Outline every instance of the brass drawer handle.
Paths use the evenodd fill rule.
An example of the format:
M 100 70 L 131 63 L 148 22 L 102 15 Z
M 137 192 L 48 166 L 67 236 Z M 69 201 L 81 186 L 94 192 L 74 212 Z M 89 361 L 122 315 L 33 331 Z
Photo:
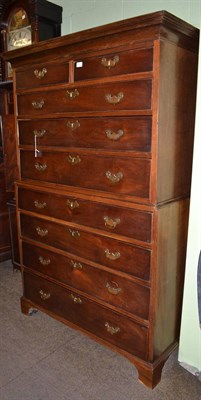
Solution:
M 74 270 L 82 270 L 83 268 L 82 264 L 80 262 L 76 262 L 72 260 L 70 260 L 70 262 Z
M 115 67 L 116 65 L 119 61 L 119 56 L 115 56 L 112 58 L 106 59 L 108 58 L 104 57 L 102 58 L 101 63 L 103 66 L 109 69 L 112 67 Z
M 116 132 L 115 132 L 110 129 L 106 129 L 106 131 L 105 132 L 108 139 L 113 140 L 115 141 L 120 139 L 124 134 L 124 131 L 123 130 L 119 130 Z
M 72 299 L 74 303 L 78 304 L 82 304 L 82 302 L 81 298 L 77 297 L 73 294 L 71 292 L 71 299 Z
M 105 97 L 106 101 L 109 103 L 114 105 L 119 103 L 123 98 L 124 96 L 123 92 L 119 92 L 117 95 L 113 95 L 113 96 L 110 94 L 106 94 Z
M 40 263 L 44 266 L 46 266 L 50 264 L 51 260 L 49 259 L 45 259 L 41 256 L 40 255 L 38 259 Z
M 44 104 L 44 100 L 40 100 L 42 101 L 32 101 L 32 105 L 34 109 L 42 109 L 45 103 Z
M 37 162 L 36 161 L 35 166 L 36 170 L 40 172 L 44 172 L 45 171 L 47 167 L 46 163 L 42 164 L 41 164 Z
M 123 173 L 121 172 L 117 172 L 116 174 L 109 171 L 108 170 L 105 174 L 108 179 L 109 180 L 113 183 L 119 183 L 123 178 Z
M 42 300 L 46 300 L 50 298 L 51 294 L 50 296 L 50 293 L 46 293 L 42 291 L 44 290 L 40 290 L 39 293 Z
M 34 206 L 39 209 L 41 209 L 45 208 L 47 204 L 45 203 L 47 202 L 42 202 L 42 203 L 37 200 L 34 201 Z
M 43 237 L 47 236 L 48 232 L 49 231 L 45 228 L 46 229 L 43 229 L 38 226 L 37 225 L 36 230 L 38 235 L 42 237 Z
M 67 127 L 71 129 L 73 131 L 80 127 L 80 124 L 78 120 L 74 121 L 68 121 L 66 125 L 67 125 Z
M 47 131 L 43 129 L 40 131 L 34 130 L 33 132 L 35 137 L 40 138 L 44 136 L 46 132 Z
M 41 79 L 47 74 L 47 70 L 48 69 L 44 68 L 41 70 L 36 70 L 38 69 L 34 70 L 34 74 L 37 79 Z
M 119 294 L 121 291 L 121 289 L 116 282 L 112 281 L 111 282 L 107 282 L 106 287 L 109 293 L 115 295 Z
M 80 159 L 79 155 L 73 156 L 69 155 L 68 158 L 67 157 L 69 163 L 73 165 L 75 165 L 81 162 L 81 157 Z
M 105 326 L 106 328 L 108 333 L 110 333 L 111 335 L 118 334 L 116 333 L 120 332 L 120 328 L 117 326 L 118 327 L 114 327 L 107 322 L 106 321 Z
M 116 260 L 121 257 L 119 256 L 121 255 L 119 251 L 115 252 L 110 252 L 109 249 L 105 249 L 105 254 L 108 259 L 112 260 Z
M 73 99 L 75 99 L 78 95 L 79 97 L 79 93 L 77 89 L 72 90 L 74 91 L 68 91 L 67 89 L 66 94 L 66 95 L 68 98 L 72 100 Z
M 67 206 L 72 210 L 79 207 L 79 203 L 75 200 L 74 201 L 72 200 L 67 200 L 66 203 Z
M 106 227 L 110 229 L 114 229 L 120 222 L 120 218 L 113 219 L 107 216 L 104 217 L 105 225 Z
M 69 231 L 70 235 L 74 238 L 76 238 L 80 237 L 80 232 L 76 230 L 73 230 L 69 229 Z

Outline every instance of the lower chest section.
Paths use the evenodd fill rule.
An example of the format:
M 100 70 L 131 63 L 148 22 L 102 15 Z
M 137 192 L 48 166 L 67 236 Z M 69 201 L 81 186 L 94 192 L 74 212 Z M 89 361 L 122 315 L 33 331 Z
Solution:
M 92 199 L 71 195 L 65 191 L 56 192 L 48 190 L 39 190 L 33 186 L 31 191 L 21 185 L 18 189 L 18 201 L 22 262 L 24 282 L 24 297 L 36 306 L 61 319 L 122 350 L 146 360 L 148 356 L 148 347 L 150 312 L 150 281 L 151 271 L 153 216 L 151 212 L 133 206 L 127 207 L 123 204 L 109 204 Z

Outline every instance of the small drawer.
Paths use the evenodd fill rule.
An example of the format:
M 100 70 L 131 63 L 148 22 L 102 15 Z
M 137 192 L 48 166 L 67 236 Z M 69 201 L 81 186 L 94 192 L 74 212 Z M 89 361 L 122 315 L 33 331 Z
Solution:
M 75 255 L 109 267 L 115 270 L 119 270 L 144 280 L 149 280 L 150 274 L 150 263 L 151 251 L 140 247 L 125 243 L 116 239 L 112 239 L 107 237 L 80 230 L 47 220 L 33 217 L 27 215 L 21 214 L 21 234 L 22 238 L 29 239 L 45 244 L 49 245 L 55 248 L 63 250 L 71 254 L 72 256 Z
M 69 79 L 69 65 L 66 61 L 58 64 L 56 63 L 49 64 L 47 63 L 39 64 L 22 70 L 18 70 L 16 74 L 16 85 L 17 89 L 30 88 L 38 88 L 45 85 L 61 83 L 68 83 Z
M 96 298 L 103 300 L 106 304 L 110 304 L 127 311 L 144 319 L 149 320 L 149 288 L 135 283 L 119 276 L 94 267 L 89 266 L 85 263 L 76 262 L 73 258 L 68 258 L 56 253 L 48 251 L 42 248 L 23 243 L 23 262 L 24 266 L 49 276 L 76 289 L 80 290 L 91 295 Z
M 148 48 L 144 49 L 131 50 L 98 56 L 96 57 L 92 57 L 76 60 L 74 63 L 74 81 L 89 79 L 105 77 L 113 76 L 123 74 L 145 72 L 151 71 L 153 67 L 153 48 Z
M 75 292 L 66 289 L 29 273 L 24 273 L 24 294 L 25 298 L 31 301 L 37 306 L 41 307 L 45 310 L 52 312 L 56 316 L 64 319 L 78 326 L 86 331 L 94 334 L 98 337 L 130 353 L 147 360 L 148 329 L 123 316 L 84 297 L 79 295 Z
M 31 116 L 42 115 L 52 113 L 77 112 L 88 111 L 142 110 L 151 110 L 152 80 L 135 80 L 137 81 L 125 82 L 118 82 L 93 86 L 82 86 L 59 90 L 38 92 L 29 94 L 18 95 L 18 114 Z
M 87 148 L 128 151 L 147 152 L 151 152 L 151 129 L 152 121 L 151 117 L 117 117 L 113 118 L 109 117 L 95 118 L 80 118 L 82 117 L 70 118 L 57 119 L 53 120 L 49 119 L 40 119 L 29 121 L 19 121 L 19 139 L 20 145 L 33 145 L 36 139 L 38 147 L 43 146 L 61 146 L 81 148 Z
M 150 167 L 151 163 L 150 159 L 131 158 L 104 156 L 74 153 L 43 152 L 42 157 L 34 158 L 34 151 L 21 151 L 21 176 L 24 178 L 61 184 L 90 189 L 134 196 L 142 198 L 149 198 L 150 174 Z
M 63 220 L 69 221 L 75 223 L 100 229 L 104 231 L 128 237 L 146 242 L 151 242 L 152 217 L 152 213 L 137 210 L 130 208 L 118 207 L 92 201 L 84 200 L 78 197 L 74 197 L 52 193 L 47 193 L 19 188 L 18 195 L 18 203 L 20 209 L 34 212 Z

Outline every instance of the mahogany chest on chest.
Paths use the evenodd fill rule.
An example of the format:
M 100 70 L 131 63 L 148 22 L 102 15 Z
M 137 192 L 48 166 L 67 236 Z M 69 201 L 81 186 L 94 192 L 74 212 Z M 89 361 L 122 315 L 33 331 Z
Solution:
M 72 34 L 7 53 L 4 57 L 12 63 L 14 74 L 16 125 L 18 148 L 19 179 L 16 186 L 17 207 L 22 276 L 23 281 L 22 312 L 27 313 L 34 307 L 87 334 L 92 338 L 127 357 L 138 369 L 140 381 L 152 388 L 159 382 L 163 365 L 178 341 L 185 260 L 192 159 L 197 67 L 198 30 L 190 25 L 163 11 Z

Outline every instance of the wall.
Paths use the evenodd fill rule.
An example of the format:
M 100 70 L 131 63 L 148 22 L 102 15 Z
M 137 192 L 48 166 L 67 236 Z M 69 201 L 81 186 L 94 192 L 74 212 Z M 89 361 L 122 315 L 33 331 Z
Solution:
M 194 25 L 198 27 L 200 26 L 200 16 L 201 0 L 121 0 L 51 0 L 56 4 L 63 6 L 63 14 L 62 35 L 104 24 L 138 15 L 141 15 L 150 12 L 162 10 L 166 10 Z
M 201 370 L 201 332 L 199 328 L 198 317 L 197 294 L 197 269 L 198 255 L 201 248 L 201 180 L 200 176 L 201 166 L 201 157 L 200 153 L 201 145 L 201 113 L 197 112 L 196 119 L 195 142 L 193 170 L 192 193 L 190 215 L 188 245 L 184 297 L 181 336 L 179 352 L 179 359 L 183 364 L 188 364 L 195 368 L 194 371 Z M 63 7 L 63 15 L 62 34 L 66 34 L 134 16 L 151 12 L 162 10 L 166 10 L 194 25 L 199 28 L 201 27 L 201 0 L 135 0 L 51 0 Z M 201 61 L 200 59 L 199 70 L 199 88 L 197 100 L 197 110 L 201 108 Z
M 200 42 L 199 61 L 198 83 L 197 94 L 197 107 L 195 133 L 193 168 L 191 194 L 190 217 L 189 222 L 188 245 L 186 265 L 186 270 L 182 320 L 179 353 L 179 359 L 189 371 L 197 375 L 199 371 L 201 371 L 201 325 L 199 329 L 198 317 L 197 294 L 196 279 L 197 281 L 197 268 L 199 253 L 201 249 L 201 178 L 200 174 L 201 168 L 201 157 L 200 153 L 201 145 L 201 114 L 199 110 L 201 109 L 201 44 Z M 200 381 L 201 379 L 201 372 L 200 373 Z

